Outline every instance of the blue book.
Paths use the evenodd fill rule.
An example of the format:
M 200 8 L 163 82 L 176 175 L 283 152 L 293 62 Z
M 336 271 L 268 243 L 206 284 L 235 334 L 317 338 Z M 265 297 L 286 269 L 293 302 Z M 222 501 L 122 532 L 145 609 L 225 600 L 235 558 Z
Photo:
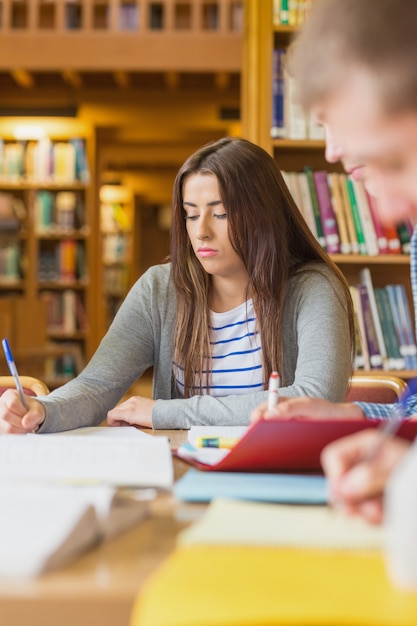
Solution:
M 327 504 L 327 480 L 321 475 L 281 474 L 252 473 L 244 472 L 207 472 L 191 469 L 174 484 L 174 495 L 179 499 L 194 502 L 208 502 L 218 497 L 266 502 L 300 504 Z
M 271 134 L 272 138 L 282 138 L 286 136 L 286 131 L 285 127 L 284 114 L 285 83 L 284 78 L 284 62 L 286 53 L 285 49 L 278 48 L 273 50 L 272 67 L 272 115 Z

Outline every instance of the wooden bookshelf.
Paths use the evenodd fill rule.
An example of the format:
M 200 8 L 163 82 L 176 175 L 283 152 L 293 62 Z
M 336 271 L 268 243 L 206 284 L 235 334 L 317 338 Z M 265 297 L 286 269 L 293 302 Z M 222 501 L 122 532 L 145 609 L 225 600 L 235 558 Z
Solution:
M 94 297 L 89 288 L 94 270 L 92 255 L 92 223 L 93 219 L 91 201 L 90 138 L 71 133 L 63 120 L 61 134 L 34 139 L 28 136 L 17 139 L 0 127 L 2 164 L 0 179 L 0 193 L 18 203 L 20 215 L 20 227 L 13 233 L 0 229 L 0 250 L 8 241 L 19 247 L 15 267 L 0 269 L 0 297 L 3 302 L 11 300 L 9 322 L 1 324 L 1 331 L 8 334 L 17 361 L 26 375 L 34 375 L 44 380 L 49 387 L 53 388 L 75 376 L 92 353 L 94 340 L 91 333 L 94 317 Z
M 274 48 L 287 48 L 297 27 L 273 23 L 273 1 L 245 0 L 245 24 L 244 57 L 242 76 L 242 127 L 244 136 L 261 146 L 273 156 L 282 170 L 289 171 L 302 171 L 307 164 L 315 170 L 343 171 L 340 164 L 330 164 L 326 162 L 324 152 L 325 143 L 321 140 L 273 138 L 271 134 L 272 114 L 272 61 Z M 355 254 L 347 255 L 338 254 L 331 257 L 343 272 L 350 284 L 359 283 L 359 273 L 365 266 L 370 268 L 374 287 L 381 287 L 393 283 L 404 283 L 413 316 L 414 312 L 410 280 L 410 262 L 408 254 L 393 254 L 372 256 Z M 405 378 L 415 376 L 417 372 L 409 370 L 391 372 Z
M 100 201 L 100 221 L 102 276 L 102 290 L 103 305 L 99 319 L 99 323 L 102 328 L 102 335 L 107 330 L 134 280 L 135 219 L 134 210 L 134 199 L 132 189 L 124 185 L 106 184 L 100 187 L 99 197 Z

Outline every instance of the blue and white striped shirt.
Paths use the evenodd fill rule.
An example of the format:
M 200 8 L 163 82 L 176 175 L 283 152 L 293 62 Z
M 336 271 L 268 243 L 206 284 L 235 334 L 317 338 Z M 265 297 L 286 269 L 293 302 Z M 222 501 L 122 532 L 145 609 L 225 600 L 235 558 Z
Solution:
M 376 420 L 391 418 L 393 410 L 396 405 L 390 404 L 379 404 L 373 403 L 357 402 L 368 418 Z M 411 240 L 410 259 L 410 265 L 411 283 L 414 307 L 415 312 L 417 312 L 417 226 L 414 230 Z M 408 399 L 404 413 L 407 418 L 417 414 L 417 395 L 415 394 Z
M 259 331 L 257 328 L 252 299 L 229 311 L 222 313 L 211 312 L 211 323 L 209 331 L 212 356 L 209 380 L 211 384 L 202 388 L 202 393 L 218 397 L 230 395 L 237 395 L 264 390 L 263 380 L 262 351 Z M 176 380 L 179 391 L 183 394 L 184 389 L 183 370 L 179 366 Z M 207 372 L 206 368 L 203 373 L 203 382 Z M 196 380 L 195 392 L 199 393 Z

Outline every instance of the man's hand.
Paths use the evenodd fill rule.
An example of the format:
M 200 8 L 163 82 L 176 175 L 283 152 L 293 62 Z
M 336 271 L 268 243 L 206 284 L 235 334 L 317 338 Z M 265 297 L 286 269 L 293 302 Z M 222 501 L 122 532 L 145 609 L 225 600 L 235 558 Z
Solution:
M 335 441 L 324 448 L 321 457 L 323 469 L 329 481 L 331 499 L 336 506 L 340 507 L 349 514 L 359 515 L 372 523 L 381 523 L 383 516 L 383 496 L 387 481 L 393 470 L 410 446 L 409 442 L 399 438 L 392 438 L 385 442 L 374 457 L 365 461 L 367 453 L 373 449 L 381 435 L 377 430 L 366 430 Z
M 310 398 L 309 397 L 291 398 L 280 397 L 279 402 L 273 409 L 268 411 L 267 402 L 254 409 L 251 414 L 251 423 L 262 419 L 290 419 L 294 418 L 329 419 L 339 418 L 348 419 L 360 419 L 365 417 L 363 411 L 358 405 L 350 403 L 333 403 L 327 400 Z

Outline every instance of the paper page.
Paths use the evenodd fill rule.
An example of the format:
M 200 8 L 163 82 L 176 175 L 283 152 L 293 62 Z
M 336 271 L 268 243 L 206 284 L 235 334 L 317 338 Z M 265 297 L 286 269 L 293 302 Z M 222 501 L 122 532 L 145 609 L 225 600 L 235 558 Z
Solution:
M 66 435 L 62 433 L 59 437 L 9 435 L 0 437 L 0 482 L 6 483 L 12 481 L 51 484 L 61 483 L 94 484 L 103 484 L 119 486 L 170 488 L 173 482 L 173 472 L 172 457 L 169 442 L 166 437 L 118 437 L 101 436 L 95 437 Z
M 99 540 L 99 531 L 96 512 L 93 505 L 88 503 L 82 495 L 70 494 L 64 488 L 32 486 L 10 486 L 0 485 L 0 498 L 2 505 L 2 511 L 0 517 L 0 577 L 5 578 L 21 578 L 32 577 L 49 568 L 66 563 Z
M 108 438 L 123 437 L 139 437 L 143 439 L 152 439 L 153 436 L 140 430 L 137 428 L 129 426 L 119 426 L 109 427 L 106 426 L 102 427 L 85 427 L 53 433 L 46 433 L 41 435 L 50 437 L 71 435 L 75 436 L 104 437 Z M 29 438 L 30 437 L 35 435 L 28 434 Z
M 201 519 L 185 530 L 178 536 L 178 544 L 183 545 L 197 544 L 201 545 L 214 544 L 273 546 L 343 549 L 381 549 L 385 536 L 381 527 L 368 524 L 359 518 L 349 517 L 326 506 L 300 506 L 273 504 L 265 504 L 235 500 L 218 499 L 212 502 Z
M 130 495 L 107 486 L 89 487 L 26 485 L 0 485 L 1 514 L 0 519 L 0 577 L 5 578 L 33 577 L 46 570 L 65 565 L 101 540 L 114 536 L 140 522 L 148 514 L 148 501 L 136 499 L 134 493 Z

